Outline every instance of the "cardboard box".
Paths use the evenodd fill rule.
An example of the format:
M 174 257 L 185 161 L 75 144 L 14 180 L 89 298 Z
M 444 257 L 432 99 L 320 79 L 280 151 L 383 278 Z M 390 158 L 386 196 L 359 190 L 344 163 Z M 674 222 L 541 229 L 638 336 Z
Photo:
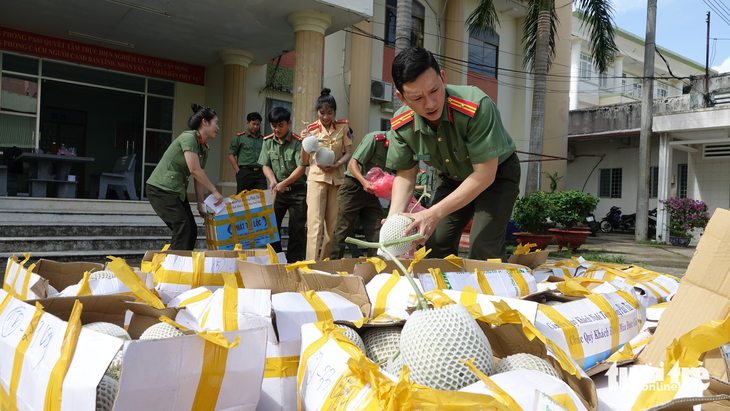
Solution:
M 549 250 L 542 250 L 539 252 L 531 252 L 527 254 L 515 255 L 511 255 L 508 261 L 509 263 L 522 265 L 534 270 L 541 265 L 545 263 L 549 255 Z
M 666 359 L 666 348 L 676 339 L 705 323 L 715 320 L 723 320 L 728 316 L 730 304 L 730 254 L 728 250 L 730 243 L 730 211 L 718 208 L 714 213 L 697 247 L 694 255 L 674 297 L 662 315 L 661 321 L 650 341 L 637 359 L 637 364 L 658 365 Z M 727 382 L 725 361 L 719 349 L 713 349 L 699 358 L 710 375 Z
M 471 272 L 441 272 L 442 278 L 435 278 L 438 274 L 423 273 L 418 276 L 424 291 L 430 291 L 437 288 L 439 283 L 445 283 L 450 289 L 459 291 L 463 290 L 465 286 L 469 286 L 477 290 L 481 293 L 513 298 L 518 297 L 526 296 L 537 291 L 535 280 L 528 268 L 521 268 L 512 272 L 505 269 Z
M 4 273 L 2 289 L 12 294 L 16 297 L 23 300 L 42 298 L 47 295 L 48 287 L 48 281 L 37 274 L 32 272 L 34 265 L 26 266 L 30 254 L 26 254 L 26 259 L 19 261 L 13 256 L 7 259 L 7 264 Z
M 44 259 L 39 259 L 34 268 L 33 272 L 48 280 L 50 284 L 60 292 L 69 286 L 79 283 L 83 278 L 85 271 L 100 271 L 104 269 L 104 265 L 99 263 L 79 262 L 60 262 Z
M 254 190 L 243 192 L 239 195 L 224 198 L 223 203 L 218 206 L 214 206 L 206 200 L 206 204 L 213 213 L 205 213 L 206 242 L 209 250 L 233 250 L 236 244 L 240 244 L 245 249 L 265 247 L 266 244 L 279 241 L 279 235 L 276 218 L 274 213 L 272 196 L 270 190 Z

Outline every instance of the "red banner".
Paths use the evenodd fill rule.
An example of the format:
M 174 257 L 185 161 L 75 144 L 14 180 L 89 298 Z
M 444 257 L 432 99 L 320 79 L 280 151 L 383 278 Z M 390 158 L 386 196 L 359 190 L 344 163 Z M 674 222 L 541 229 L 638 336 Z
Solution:
M 142 55 L 55 38 L 27 32 L 5 28 L 0 28 L 0 49 L 99 67 L 143 75 L 190 83 L 200 85 L 204 85 L 205 68 Z

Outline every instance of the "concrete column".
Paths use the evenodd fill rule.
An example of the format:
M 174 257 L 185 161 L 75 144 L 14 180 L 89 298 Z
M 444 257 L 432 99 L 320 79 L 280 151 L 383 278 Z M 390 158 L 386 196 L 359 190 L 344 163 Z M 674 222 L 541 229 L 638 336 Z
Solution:
M 579 108 L 579 90 L 581 45 L 583 40 L 574 38 L 571 42 L 570 73 L 571 73 L 570 88 L 570 110 L 575 110 Z
M 224 63 L 224 98 L 222 112 L 220 116 L 220 129 L 219 136 L 221 140 L 220 161 L 220 175 L 217 187 L 222 196 L 235 195 L 236 187 L 235 173 L 228 158 L 228 150 L 235 133 L 246 130 L 246 124 L 245 101 L 247 68 L 254 59 L 253 54 L 241 50 L 227 49 L 219 52 L 219 57 Z
M 465 41 L 465 29 L 464 25 L 465 17 L 465 0 L 449 0 L 446 6 L 446 11 L 444 19 L 446 23 L 445 26 L 444 54 L 447 58 L 441 67 L 445 71 L 447 84 L 462 85 L 466 85 L 466 76 L 462 73 L 466 73 L 468 66 L 457 61 L 469 60 L 464 57 L 464 41 L 468 42 L 468 37 Z
M 660 133 L 659 150 L 658 181 L 658 199 L 668 199 L 671 195 L 672 165 L 672 159 L 673 149 L 669 143 L 673 140 L 667 133 Z M 657 211 L 657 224 L 655 238 L 657 242 L 665 242 L 669 239 L 668 224 L 668 213 L 658 206 Z
M 622 93 L 627 92 L 622 89 L 623 60 L 625 56 L 616 56 L 614 59 L 614 80 L 613 78 L 614 84 L 613 88 L 616 93 Z
M 363 136 L 370 132 L 369 126 L 370 102 L 370 92 L 372 72 L 372 54 L 373 42 L 370 38 L 359 35 L 352 35 L 350 95 L 350 104 L 349 117 L 350 125 L 354 132 L 353 141 L 355 147 L 362 140 Z M 356 28 L 370 34 L 373 34 L 373 22 L 364 21 L 355 25 Z
M 676 96 L 680 96 L 683 94 L 683 90 L 684 84 L 683 80 L 674 80 L 673 83 L 675 90 L 673 94 L 670 94 Z
M 295 33 L 295 58 L 293 90 L 292 117 L 292 128 L 297 132 L 303 129 L 302 120 L 308 123 L 316 120 L 315 111 L 316 99 L 320 94 L 322 86 L 322 70 L 323 42 L 325 30 L 330 27 L 332 18 L 326 14 L 315 11 L 298 11 L 288 14 L 287 21 Z

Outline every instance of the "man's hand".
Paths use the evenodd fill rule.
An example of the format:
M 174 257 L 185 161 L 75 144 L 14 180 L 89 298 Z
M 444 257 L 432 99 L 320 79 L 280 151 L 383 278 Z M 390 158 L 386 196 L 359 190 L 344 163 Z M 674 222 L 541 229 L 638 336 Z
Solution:
M 275 181 L 271 181 L 270 184 L 270 190 L 275 191 L 276 191 L 276 187 L 278 183 Z
M 216 206 L 221 204 L 223 200 L 223 197 L 218 191 L 212 193 L 212 194 L 216 200 L 214 204 Z
M 399 214 L 413 219 L 414 221 L 407 227 L 402 235 L 407 236 L 412 230 L 417 229 L 418 233 L 424 236 L 424 238 L 414 243 L 416 245 L 424 243 L 434 231 L 437 225 L 438 221 L 437 217 L 434 212 L 428 209 L 415 213 L 399 213 Z
M 318 167 L 325 172 L 328 172 L 337 168 L 339 166 L 335 164 L 322 165 L 318 164 L 317 163 L 317 167 Z
M 311 135 L 309 132 L 308 128 L 305 128 L 302 132 L 300 136 L 301 137 L 307 137 Z
M 374 194 L 374 191 L 370 188 L 371 184 L 371 182 L 366 180 L 364 184 L 363 185 L 363 190 L 368 193 L 373 194 Z
M 286 187 L 288 187 L 282 183 L 278 183 L 273 189 L 275 192 L 279 193 L 283 193 L 286 191 Z

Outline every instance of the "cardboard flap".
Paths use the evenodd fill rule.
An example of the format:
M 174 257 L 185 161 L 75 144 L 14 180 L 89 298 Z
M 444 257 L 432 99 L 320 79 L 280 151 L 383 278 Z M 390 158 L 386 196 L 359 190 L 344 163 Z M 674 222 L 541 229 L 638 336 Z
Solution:
M 730 409 L 730 384 L 724 381 L 719 380 L 711 376 L 709 380 L 709 387 L 703 393 L 703 397 L 692 397 L 673 400 L 648 409 L 652 411 L 678 411 L 690 409 L 692 406 L 702 404 L 702 410 L 726 410 Z
M 205 256 L 208 257 L 231 258 L 239 258 L 239 253 L 243 253 L 247 257 L 261 257 L 268 256 L 268 250 L 264 249 L 247 249 L 245 250 L 240 250 L 236 251 L 230 250 L 225 250 L 205 251 Z M 152 261 L 155 254 L 159 254 L 174 255 L 186 257 L 192 257 L 192 251 L 185 251 L 170 250 L 166 251 L 147 251 L 141 261 Z
M 43 259 L 39 259 L 34 268 L 33 272 L 48 280 L 50 285 L 59 291 L 63 290 L 69 286 L 79 283 L 83 277 L 84 272 L 93 270 L 99 271 L 104 269 L 104 265 L 99 263 L 77 262 L 59 262 Z
M 530 269 L 534 269 L 541 265 L 545 263 L 549 254 L 549 250 L 543 250 L 539 252 L 532 252 L 527 254 L 517 255 L 511 255 L 508 261 L 509 263 L 521 265 L 529 267 Z
M 110 322 L 123 328 L 125 324 L 125 316 L 127 309 L 125 302 L 134 301 L 135 297 L 120 295 L 106 295 L 100 296 L 62 297 L 37 300 L 43 307 L 45 311 L 55 316 L 64 321 L 68 321 L 74 305 L 75 301 L 79 300 L 83 306 L 80 319 L 83 325 L 95 322 Z
M 301 277 L 301 271 L 297 270 L 287 271 L 284 264 L 274 264 L 266 265 L 248 262 L 240 260 L 237 263 L 238 270 L 241 275 L 245 288 L 260 289 L 269 289 L 274 294 L 285 292 L 299 292 L 307 290 Z
M 638 356 L 637 364 L 658 364 L 665 360 L 666 348 L 676 339 L 701 325 L 713 320 L 723 320 L 728 316 L 730 303 L 730 255 L 727 251 L 730 240 L 730 211 L 718 208 L 714 213 L 698 245 L 695 253 L 674 297 L 662 316 L 662 320 L 647 346 Z M 719 378 L 727 378 L 724 364 L 717 354 L 704 357 L 704 366 L 712 376 Z
M 476 268 L 480 271 L 497 270 L 501 270 L 510 267 L 520 269 L 525 269 L 531 271 L 529 267 L 523 265 L 510 263 L 492 262 L 481 260 L 476 260 L 464 259 L 463 262 L 464 271 L 473 272 Z
M 353 275 L 361 277 L 364 281 L 365 284 L 367 284 L 379 273 L 376 269 L 374 264 L 366 261 L 361 264 L 356 265 L 354 270 L 352 273 Z M 395 270 L 401 271 L 394 261 L 382 260 L 386 263 L 386 267 L 380 273 L 391 273 Z M 401 259 L 400 261 L 407 269 L 410 264 L 410 260 L 405 260 Z
M 323 271 L 329 273 L 334 274 L 338 272 L 346 272 L 350 274 L 353 274 L 357 266 L 368 261 L 364 258 L 357 259 L 347 259 L 331 260 L 318 262 L 309 266 L 310 269 Z
M 359 306 L 363 314 L 363 317 L 369 317 L 371 306 L 367 293 L 363 279 L 356 276 L 335 276 L 320 274 L 312 274 L 300 273 L 308 290 L 321 291 L 329 291 L 339 295 Z
M 162 309 L 158 309 L 143 303 L 139 303 L 132 301 L 127 301 L 125 304 L 125 308 L 133 312 L 133 315 L 127 331 L 133 340 L 137 340 L 146 329 L 160 322 L 159 317 L 164 315 L 174 320 L 176 317 L 180 309 L 176 307 Z

